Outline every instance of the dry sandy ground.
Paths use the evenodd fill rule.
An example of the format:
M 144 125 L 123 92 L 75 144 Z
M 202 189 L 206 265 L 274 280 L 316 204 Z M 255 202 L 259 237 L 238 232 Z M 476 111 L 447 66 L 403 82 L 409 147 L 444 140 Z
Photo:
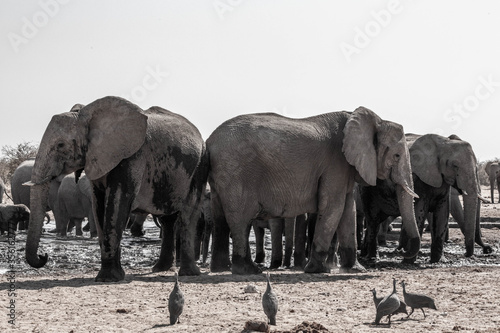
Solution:
M 170 326 L 167 306 L 174 279 L 173 272 L 149 273 L 159 250 L 158 236 L 150 233 L 150 237 L 137 241 L 126 235 L 124 240 L 123 263 L 127 275 L 124 281 L 117 283 L 97 283 L 93 280 L 99 267 L 98 248 L 95 242 L 79 238 L 60 239 L 47 235 L 43 246 L 51 258 L 47 267 L 37 270 L 27 267 L 23 260 L 24 251 L 23 234 L 19 234 L 16 249 L 18 260 L 15 277 L 15 297 L 9 297 L 8 274 L 4 271 L 0 285 L 0 332 L 243 332 L 247 320 L 266 320 L 261 304 L 261 298 L 265 288 L 265 275 L 247 276 L 234 276 L 229 273 L 214 274 L 203 268 L 203 275 L 196 277 L 179 277 L 186 303 L 179 325 Z M 393 254 L 398 234 L 392 233 L 387 247 L 380 247 L 380 260 L 376 263 L 363 263 L 368 272 L 360 274 L 342 274 L 338 272 L 313 275 L 290 269 L 271 270 L 271 281 L 279 299 L 279 309 L 276 326 L 270 329 L 283 331 L 290 330 L 304 321 L 320 323 L 331 332 L 404 332 L 500 332 L 500 230 L 496 228 L 482 229 L 485 240 L 494 247 L 495 253 L 482 256 L 480 247 L 476 247 L 477 255 L 472 258 L 464 258 L 463 237 L 458 229 L 450 229 L 450 241 L 444 250 L 448 262 L 432 265 L 428 264 L 429 246 L 429 234 L 424 235 L 422 254 L 416 266 L 403 266 Z M 402 315 L 393 316 L 391 327 L 374 325 L 375 310 L 370 289 L 375 288 L 381 296 L 389 294 L 392 288 L 392 279 L 405 280 L 409 291 L 427 294 L 435 299 L 438 310 L 426 309 L 427 318 L 417 309 L 409 319 Z M 483 213 L 491 219 L 499 216 L 500 204 L 484 205 Z M 15 300 L 15 325 L 8 324 L 9 300 Z M 0 249 L 3 261 L 8 246 L 5 238 L 0 238 Z M 255 285 L 259 293 L 244 293 L 244 287 L 250 284 Z M 398 293 L 402 298 L 402 291 L 398 285 Z

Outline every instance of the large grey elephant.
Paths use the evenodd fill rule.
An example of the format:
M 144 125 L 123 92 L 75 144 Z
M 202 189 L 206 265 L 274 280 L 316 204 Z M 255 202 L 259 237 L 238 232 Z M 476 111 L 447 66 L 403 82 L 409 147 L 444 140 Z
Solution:
M 30 187 L 23 185 L 31 180 L 31 177 L 34 164 L 34 159 L 29 159 L 22 162 L 15 170 L 11 178 L 11 193 L 14 204 L 23 204 L 30 208 Z M 62 175 L 51 180 L 49 189 L 48 202 L 46 207 L 46 211 L 50 211 L 55 208 L 57 201 L 57 195 L 60 184 L 64 176 Z M 19 230 L 27 230 L 28 222 L 19 224 Z M 47 213 L 46 216 L 47 220 L 50 221 L 50 217 Z
M 442 258 L 447 229 L 450 208 L 449 195 L 451 185 L 455 187 L 459 193 L 463 194 L 464 208 L 462 231 L 465 237 L 466 256 L 471 256 L 474 252 L 474 242 L 476 235 L 476 228 L 480 191 L 477 173 L 477 163 L 475 155 L 470 144 L 460 139 L 455 135 L 448 138 L 433 134 L 409 137 L 414 142 L 409 149 L 413 174 L 414 188 L 419 197 L 415 201 L 415 216 L 421 235 L 429 212 L 432 213 L 431 234 L 432 241 L 430 262 L 437 262 Z M 389 216 L 398 216 L 398 206 L 394 196 L 391 191 L 393 187 L 390 182 L 379 180 L 376 187 L 366 187 L 362 189 L 361 195 L 364 207 L 366 220 L 366 230 L 361 254 L 370 258 L 376 256 L 377 243 L 375 239 L 379 224 Z M 402 232 L 400 239 L 400 247 L 405 246 L 407 236 Z
M 488 176 L 490 183 L 491 198 L 491 202 L 494 203 L 494 196 L 495 182 L 497 186 L 497 190 L 499 191 L 499 203 L 500 201 L 500 164 L 497 162 L 493 162 L 489 161 L 485 166 L 485 171 L 488 175 Z
M 90 230 L 90 237 L 97 237 L 97 232 L 92 211 L 92 186 L 88 177 L 84 174 L 77 179 L 74 172 L 65 176 L 62 180 L 58 190 L 57 208 L 53 210 L 58 232 L 61 236 L 66 236 L 70 220 L 73 220 L 75 225 L 75 234 L 80 236 L 83 235 L 82 228 L 82 223 L 84 218 L 88 218 Z
M 207 140 L 207 149 L 210 161 L 209 181 L 212 192 L 212 213 L 215 227 L 211 267 L 212 271 L 231 269 L 234 274 L 249 274 L 261 272 L 252 260 L 248 243 L 248 238 L 252 219 L 266 219 L 280 217 L 293 217 L 306 213 L 318 213 L 313 244 L 309 260 L 304 270 L 311 273 L 329 271 L 326 261 L 333 235 L 337 231 L 340 244 L 340 265 L 345 270 L 363 270 L 356 257 L 356 233 L 353 188 L 355 180 L 375 186 L 376 178 L 385 179 L 389 178 L 397 184 L 405 214 L 413 215 L 413 188 L 408 150 L 401 125 L 383 120 L 373 112 L 361 106 L 353 112 L 334 112 L 302 119 L 292 119 L 271 113 L 244 115 L 233 118 L 220 125 Z M 411 239 L 411 245 L 403 255 L 414 258 L 420 247 L 420 239 L 416 224 L 405 223 L 404 228 Z M 232 267 L 229 257 L 229 232 L 233 239 Z
M 101 267 L 95 281 L 121 281 L 125 274 L 120 262 L 122 233 L 131 212 L 146 212 L 159 216 L 163 231 L 163 239 L 159 259 L 152 270 L 160 271 L 169 269 L 173 265 L 174 243 L 174 224 L 177 220 L 182 235 L 180 275 L 196 275 L 201 273 L 195 263 L 193 245 L 200 198 L 206 182 L 207 171 L 204 142 L 197 128 L 183 117 L 158 107 L 153 107 L 144 111 L 137 106 L 124 99 L 116 97 L 103 97 L 76 111 L 54 115 L 42 138 L 36 159 L 31 180 L 31 215 L 26 248 L 26 257 L 29 264 L 38 268 L 44 266 L 49 256 L 37 254 L 50 181 L 60 175 L 84 170 L 92 185 L 92 208 L 95 219 L 101 252 Z
M 16 225 L 24 222 L 29 220 L 30 216 L 30 210 L 26 205 L 22 204 L 0 204 L 0 232 L 2 235 L 5 231 L 9 232 L 9 230 L 13 233 L 16 229 Z

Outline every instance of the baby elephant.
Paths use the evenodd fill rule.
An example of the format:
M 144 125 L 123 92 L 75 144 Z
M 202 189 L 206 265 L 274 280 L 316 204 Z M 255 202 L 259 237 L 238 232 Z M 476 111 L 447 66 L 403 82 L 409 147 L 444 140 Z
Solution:
M 9 227 L 13 231 L 17 230 L 17 224 L 21 222 L 29 223 L 30 212 L 29 208 L 23 204 L 0 204 L 0 234 L 3 234 L 6 230 L 8 233 Z

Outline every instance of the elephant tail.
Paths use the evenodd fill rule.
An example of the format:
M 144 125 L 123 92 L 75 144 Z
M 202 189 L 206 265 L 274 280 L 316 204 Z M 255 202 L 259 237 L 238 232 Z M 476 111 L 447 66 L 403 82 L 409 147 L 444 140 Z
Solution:
M 205 190 L 207 182 L 208 177 L 209 165 L 209 159 L 208 152 L 206 148 L 205 144 L 203 144 L 202 153 L 201 151 L 200 161 L 198 165 L 192 178 L 190 186 L 191 192 L 197 193 L 197 206 L 201 201 L 201 197 Z

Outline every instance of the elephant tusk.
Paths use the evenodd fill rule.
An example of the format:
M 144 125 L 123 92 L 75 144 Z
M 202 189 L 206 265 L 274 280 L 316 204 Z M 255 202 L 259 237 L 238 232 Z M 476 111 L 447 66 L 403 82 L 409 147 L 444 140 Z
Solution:
M 467 194 L 466 190 L 462 190 L 462 194 L 466 196 L 468 196 L 468 192 Z
M 418 199 L 419 197 L 411 188 L 406 185 L 404 185 L 402 186 L 405 191 L 410 195 L 415 198 Z

